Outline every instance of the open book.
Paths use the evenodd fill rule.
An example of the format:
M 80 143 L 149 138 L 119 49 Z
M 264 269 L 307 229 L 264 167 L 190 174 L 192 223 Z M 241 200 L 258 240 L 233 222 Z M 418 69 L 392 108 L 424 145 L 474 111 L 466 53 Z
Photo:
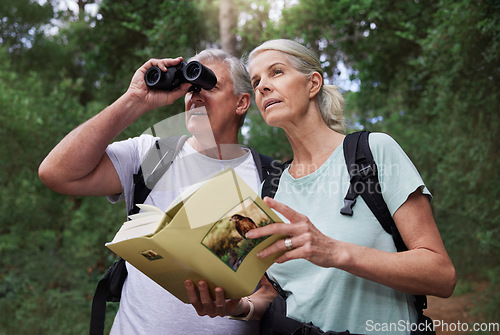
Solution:
M 125 222 L 112 241 L 105 245 L 185 303 L 190 303 L 183 282 L 188 278 L 196 284 L 202 279 L 206 281 L 214 298 L 214 288 L 218 286 L 224 288 L 226 298 L 237 298 L 249 295 L 254 291 L 264 273 L 276 258 L 278 254 L 261 259 L 256 256 L 258 252 L 283 237 L 276 235 L 254 239 L 245 239 L 245 234 L 249 229 L 283 221 L 263 201 L 233 169 L 228 168 L 207 181 L 196 185 L 183 192 L 170 206 L 165 213 L 156 207 L 149 205 L 138 205 L 142 212 L 129 216 L 130 221 Z

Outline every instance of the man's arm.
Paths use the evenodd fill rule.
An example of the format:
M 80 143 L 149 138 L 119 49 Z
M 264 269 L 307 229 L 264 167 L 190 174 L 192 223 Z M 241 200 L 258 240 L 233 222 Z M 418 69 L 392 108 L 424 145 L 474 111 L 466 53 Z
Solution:
M 149 90 L 144 81 L 144 75 L 148 68 L 154 65 L 159 66 L 164 72 L 167 67 L 178 64 L 183 58 L 173 59 L 151 59 L 139 68 L 135 73 L 128 89 L 119 99 L 92 118 L 73 130 L 55 146 L 41 164 L 39 168 L 39 176 L 43 183 L 56 192 L 73 195 L 82 195 L 93 196 L 117 194 L 122 192 L 121 184 L 118 175 L 105 151 L 109 143 L 122 131 L 134 122 L 142 115 L 151 110 L 162 106 L 171 104 L 179 98 L 185 95 L 190 85 L 185 83 L 173 91 L 167 91 Z

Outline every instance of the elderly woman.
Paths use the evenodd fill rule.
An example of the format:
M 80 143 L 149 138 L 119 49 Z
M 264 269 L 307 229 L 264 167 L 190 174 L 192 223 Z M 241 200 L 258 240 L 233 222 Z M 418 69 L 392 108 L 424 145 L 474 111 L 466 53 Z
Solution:
M 262 258 L 285 251 L 268 270 L 269 277 L 280 285 L 286 294 L 286 313 L 288 317 L 301 322 L 311 322 L 324 331 L 349 331 L 353 333 L 391 333 L 375 326 L 390 326 L 393 333 L 403 334 L 410 333 L 412 323 L 417 322 L 417 314 L 412 301 L 412 295 L 431 295 L 447 297 L 452 294 L 456 281 L 454 267 L 445 249 L 431 211 L 430 200 L 431 196 L 416 169 L 397 143 L 388 135 L 376 133 L 370 135 L 369 142 L 376 164 L 380 167 L 379 179 L 384 198 L 408 250 L 404 252 L 397 252 L 391 236 L 385 232 L 362 199 L 358 199 L 353 217 L 341 215 L 340 211 L 349 182 L 349 176 L 343 155 L 344 125 L 342 113 L 343 99 L 336 86 L 324 85 L 320 61 L 312 52 L 300 44 L 289 40 L 270 40 L 255 48 L 249 56 L 249 70 L 257 105 L 267 125 L 284 129 L 293 151 L 293 161 L 283 173 L 274 199 L 265 198 L 266 203 L 283 217 L 286 223 L 270 225 L 248 231 L 247 238 L 256 238 L 273 234 L 289 235 L 289 239 L 280 240 L 258 254 Z M 186 286 L 193 304 L 199 315 L 239 315 L 247 318 L 260 319 L 271 301 L 277 294 L 263 277 L 261 289 L 245 299 L 225 300 L 222 287 L 216 290 L 216 301 L 212 300 L 202 284 L 199 296 L 189 281 Z

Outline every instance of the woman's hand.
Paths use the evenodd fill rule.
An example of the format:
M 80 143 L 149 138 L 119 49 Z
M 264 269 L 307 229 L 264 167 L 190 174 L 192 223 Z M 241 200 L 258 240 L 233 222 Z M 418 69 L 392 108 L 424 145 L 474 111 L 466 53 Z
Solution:
M 278 252 L 287 251 L 275 260 L 279 264 L 294 259 L 305 259 L 319 266 L 326 267 L 334 267 L 338 265 L 341 260 L 341 254 L 339 246 L 341 243 L 321 233 L 310 221 L 308 217 L 295 211 L 289 207 L 269 197 L 265 197 L 264 200 L 269 207 L 277 211 L 290 221 L 290 224 L 280 223 L 272 224 L 252 230 L 247 233 L 247 238 L 257 238 L 274 234 L 288 235 L 289 239 L 279 240 L 267 248 L 258 253 L 258 257 L 264 258 Z
M 226 299 L 222 288 L 218 287 L 215 290 L 215 302 L 212 298 L 207 283 L 201 280 L 198 284 L 199 295 L 196 289 L 195 284 L 188 279 L 185 284 L 189 299 L 199 316 L 203 316 L 207 315 L 212 318 L 217 316 L 236 315 L 244 313 L 242 304 L 240 304 L 241 299 Z

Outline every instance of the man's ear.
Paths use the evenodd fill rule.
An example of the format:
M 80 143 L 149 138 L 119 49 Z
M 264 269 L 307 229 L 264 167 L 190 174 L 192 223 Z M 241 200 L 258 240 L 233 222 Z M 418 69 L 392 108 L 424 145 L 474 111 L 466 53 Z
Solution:
M 312 98 L 316 96 L 319 92 L 321 88 L 323 83 L 323 79 L 320 73 L 319 73 L 315 71 L 311 75 L 309 79 L 309 83 L 310 87 L 309 90 L 310 94 L 310 98 Z
M 236 111 L 238 115 L 242 115 L 246 113 L 250 106 L 251 102 L 251 95 L 248 93 L 243 93 L 245 94 L 240 95 L 236 109 Z

